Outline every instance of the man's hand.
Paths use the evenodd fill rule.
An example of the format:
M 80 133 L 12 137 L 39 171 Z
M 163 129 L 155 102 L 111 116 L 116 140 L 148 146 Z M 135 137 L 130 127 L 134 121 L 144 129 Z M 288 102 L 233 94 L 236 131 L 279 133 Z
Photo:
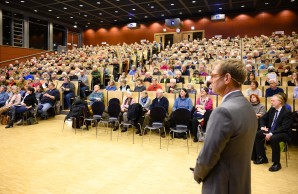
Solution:
M 266 131 L 268 131 L 269 127 L 268 129 L 265 125 L 265 127 L 261 127 L 261 130 Z
M 266 141 L 269 141 L 271 137 L 271 134 L 267 133 L 269 134 L 265 134 L 266 136 L 265 137 Z

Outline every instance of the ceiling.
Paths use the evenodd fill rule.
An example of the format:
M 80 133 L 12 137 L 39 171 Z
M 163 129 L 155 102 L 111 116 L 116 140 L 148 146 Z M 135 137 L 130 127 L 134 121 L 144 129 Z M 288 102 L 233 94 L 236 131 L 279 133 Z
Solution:
M 238 13 L 259 10 L 280 9 L 298 7 L 298 0 L 0 0 L 0 7 L 16 10 L 16 9 L 31 13 L 36 16 L 41 16 L 44 18 L 49 18 L 59 23 L 59 22 L 71 25 L 76 25 L 80 28 L 86 29 L 91 28 L 98 28 L 102 26 L 109 26 L 125 24 L 132 22 L 160 21 L 164 21 L 165 18 L 175 18 L 173 17 L 186 18 L 221 13 Z

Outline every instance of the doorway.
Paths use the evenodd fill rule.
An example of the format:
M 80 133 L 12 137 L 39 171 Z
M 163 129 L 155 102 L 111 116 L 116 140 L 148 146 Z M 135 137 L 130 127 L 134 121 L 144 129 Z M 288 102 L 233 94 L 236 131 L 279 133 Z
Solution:
M 174 39 L 174 35 L 172 34 L 165 34 L 165 38 L 164 45 L 166 47 L 168 45 L 171 47 L 173 43 Z

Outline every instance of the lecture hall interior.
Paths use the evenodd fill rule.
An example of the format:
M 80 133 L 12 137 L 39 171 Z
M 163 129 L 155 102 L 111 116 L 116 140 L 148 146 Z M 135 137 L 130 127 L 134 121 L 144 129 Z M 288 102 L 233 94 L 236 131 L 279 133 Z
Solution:
M 264 142 L 269 163 L 258 165 L 251 161 L 251 193 L 296 194 L 298 190 L 297 178 L 298 170 L 298 0 L 93 0 L 0 0 L 0 112 L 1 116 L 0 137 L 0 194 L 157 194 L 192 194 L 201 193 L 203 185 L 196 182 L 190 169 L 195 166 L 197 158 L 204 144 L 208 119 L 206 115 L 209 110 L 204 110 L 202 119 L 193 118 L 197 107 L 205 97 L 212 102 L 210 112 L 222 104 L 222 97 L 213 92 L 210 77 L 214 62 L 231 58 L 240 60 L 246 65 L 247 79 L 241 86 L 241 92 L 253 106 L 251 94 L 257 94 L 259 103 L 267 112 L 271 107 L 270 91 L 277 89 L 282 91 L 293 116 L 293 124 L 288 133 L 290 141 L 280 143 L 280 161 L 282 168 L 276 172 L 268 171 L 272 158 L 270 142 Z M 191 106 L 188 115 L 179 115 L 175 121 L 176 104 L 182 88 L 186 89 Z M 155 99 L 159 99 L 159 95 L 167 100 L 167 110 L 156 111 L 158 107 L 152 107 Z M 171 132 L 180 118 L 185 124 L 185 130 L 176 134 Z M 275 80 L 274 87 L 270 80 Z

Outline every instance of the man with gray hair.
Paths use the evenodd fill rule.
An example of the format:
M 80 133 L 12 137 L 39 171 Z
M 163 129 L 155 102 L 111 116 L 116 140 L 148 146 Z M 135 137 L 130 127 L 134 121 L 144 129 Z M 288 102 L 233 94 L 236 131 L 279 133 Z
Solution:
M 270 79 L 269 82 L 270 87 L 266 89 L 265 97 L 267 98 L 279 93 L 280 92 L 284 93 L 284 90 L 281 88 L 277 87 L 278 84 L 276 79 Z
M 88 82 L 88 78 L 86 74 L 85 76 L 85 70 L 80 70 L 80 74 L 78 78 L 78 79 L 80 86 L 80 95 L 82 98 L 86 98 L 86 96 L 85 91 L 88 90 L 89 90 Z
M 149 107 L 149 109 L 145 115 L 144 120 L 142 126 L 142 128 L 146 127 L 146 125 L 149 125 L 150 121 L 150 110 L 155 107 L 163 107 L 168 113 L 169 102 L 167 98 L 163 96 L 163 90 L 161 89 L 157 89 L 156 92 L 156 97 L 157 98 L 153 99 L 152 103 Z M 165 134 L 163 133 L 160 135 L 163 137 L 165 137 Z M 140 135 L 142 135 L 141 132 Z
M 224 61 L 216 61 L 214 65 L 211 74 L 212 89 L 217 94 L 223 97 L 221 105 L 212 112 L 207 127 L 204 145 L 197 159 L 196 166 L 194 170 L 194 179 L 199 183 L 203 182 L 202 194 L 216 194 L 220 193 L 231 194 L 251 194 L 251 155 L 258 123 L 255 113 L 251 105 L 243 95 L 241 91 L 241 85 L 244 81 L 246 77 L 246 72 L 245 65 L 239 60 L 229 59 Z

